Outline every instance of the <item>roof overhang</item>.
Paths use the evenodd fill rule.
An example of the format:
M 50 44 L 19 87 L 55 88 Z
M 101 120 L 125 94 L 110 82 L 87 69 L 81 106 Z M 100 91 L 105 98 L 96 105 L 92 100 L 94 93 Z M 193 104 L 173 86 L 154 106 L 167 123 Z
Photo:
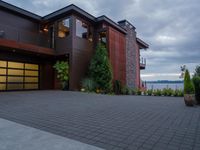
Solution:
M 137 43 L 139 44 L 139 48 L 141 49 L 145 49 L 149 48 L 149 45 L 139 38 L 136 38 Z
M 18 15 L 22 15 L 31 19 L 38 20 L 36 21 L 41 21 L 42 17 L 40 16 L 25 10 L 21 8 L 17 7 L 13 5 L 0 0 L 0 8 L 3 8 L 15 13 L 20 14 Z

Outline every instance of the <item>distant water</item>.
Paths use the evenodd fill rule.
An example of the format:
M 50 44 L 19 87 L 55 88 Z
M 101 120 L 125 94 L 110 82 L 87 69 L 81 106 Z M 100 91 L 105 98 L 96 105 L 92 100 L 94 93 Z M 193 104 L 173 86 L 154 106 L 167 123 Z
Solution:
M 183 83 L 147 83 L 147 89 L 157 89 L 170 88 L 175 90 L 176 89 L 183 89 L 183 85 L 184 87 Z

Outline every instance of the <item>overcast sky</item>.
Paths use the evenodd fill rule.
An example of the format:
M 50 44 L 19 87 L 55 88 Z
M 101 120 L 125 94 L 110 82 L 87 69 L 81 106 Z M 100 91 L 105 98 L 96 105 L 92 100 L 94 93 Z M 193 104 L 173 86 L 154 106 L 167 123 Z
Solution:
M 146 51 L 141 51 L 141 55 L 147 59 L 147 63 L 146 70 L 142 71 L 142 80 L 158 80 L 163 79 L 178 80 L 180 73 L 180 66 L 185 64 L 190 70 L 192 73 L 196 65 L 200 64 L 200 0 L 97 0 L 28 0 L 4 0 L 4 1 L 15 5 L 35 13 L 42 16 L 64 7 L 70 4 L 75 4 L 96 17 L 104 14 L 116 22 L 120 20 L 126 19 L 136 27 L 137 36 L 142 39 L 150 45 L 150 48 Z

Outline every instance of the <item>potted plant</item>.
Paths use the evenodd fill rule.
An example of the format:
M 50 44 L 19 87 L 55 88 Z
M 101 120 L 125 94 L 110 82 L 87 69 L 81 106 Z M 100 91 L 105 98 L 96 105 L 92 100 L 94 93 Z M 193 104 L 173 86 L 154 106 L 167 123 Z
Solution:
M 190 78 L 190 75 L 188 69 L 186 69 L 184 77 L 184 99 L 186 106 L 194 106 L 195 102 L 195 96 L 194 92 L 195 94 L 194 86 Z
M 62 85 L 62 89 L 65 90 L 69 89 L 68 88 L 69 73 L 69 66 L 68 62 L 64 61 L 57 61 L 55 65 L 53 67 L 57 72 L 57 77 L 60 81 Z

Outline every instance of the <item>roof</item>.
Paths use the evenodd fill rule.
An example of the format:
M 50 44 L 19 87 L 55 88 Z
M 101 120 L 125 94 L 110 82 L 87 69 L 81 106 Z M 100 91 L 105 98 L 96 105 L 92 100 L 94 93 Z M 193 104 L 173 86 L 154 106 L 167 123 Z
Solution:
M 0 9 L 2 7 L 8 10 L 24 16 L 35 20 L 39 21 L 43 18 L 42 17 L 33 13 L 23 9 L 15 6 L 11 4 L 5 2 L 1 0 L 0 1 Z
M 97 23 L 103 21 L 107 22 L 108 23 L 115 28 L 124 33 L 126 33 L 126 30 L 121 27 L 116 23 L 107 17 L 103 15 L 104 16 L 97 17 L 97 18 L 92 15 L 88 13 L 82 9 L 73 4 L 67 6 L 63 8 L 51 13 L 47 15 L 42 17 L 33 13 L 18 7 L 0 0 L 0 7 L 2 7 L 8 10 L 24 16 L 38 21 L 44 21 L 54 19 L 65 14 L 69 12 L 75 12 L 83 16 L 92 21 Z
M 149 45 L 139 38 L 136 38 L 137 43 L 138 42 L 142 49 L 143 48 L 145 49 L 149 48 Z

